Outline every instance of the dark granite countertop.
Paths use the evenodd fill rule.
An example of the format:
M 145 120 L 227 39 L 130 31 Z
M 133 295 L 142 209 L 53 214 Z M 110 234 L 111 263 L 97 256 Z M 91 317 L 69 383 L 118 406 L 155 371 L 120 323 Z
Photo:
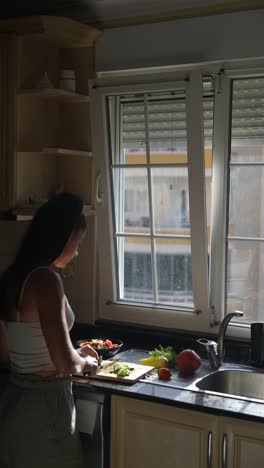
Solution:
M 201 334 L 187 333 L 179 331 L 168 332 L 163 330 L 157 331 L 151 329 L 147 330 L 123 325 L 115 325 L 103 322 L 95 325 L 76 324 L 71 333 L 73 343 L 79 339 L 86 339 L 92 336 L 123 339 L 124 343 L 124 352 L 129 354 L 119 353 L 120 359 L 138 362 L 140 352 L 142 357 L 148 356 L 148 351 L 161 344 L 165 346 L 172 345 L 177 352 L 187 348 L 191 348 L 197 351 L 202 358 L 202 365 L 193 378 L 184 379 L 180 377 L 178 372 L 174 370 L 170 382 L 159 381 L 156 374 L 141 380 L 132 385 L 113 382 L 79 378 L 73 378 L 73 388 L 83 391 L 94 389 L 105 393 L 125 396 L 203 412 L 259 422 L 264 422 L 264 401 L 237 398 L 187 389 L 193 384 L 194 380 L 211 372 L 206 359 L 197 345 L 197 338 L 201 337 Z M 245 340 L 233 340 L 225 339 L 226 354 L 224 366 L 232 366 L 250 364 L 250 343 Z M 0 391 L 4 386 L 8 375 L 7 371 L 1 370 L 0 375 Z
M 207 361 L 202 361 L 202 365 L 193 377 L 184 378 L 180 376 L 178 372 L 174 370 L 171 380 L 167 381 L 160 381 L 155 371 L 145 378 L 132 385 L 101 380 L 78 378 L 73 378 L 74 386 L 80 388 L 85 392 L 85 388 L 89 389 L 93 388 L 108 394 L 121 395 L 126 397 L 139 399 L 208 413 L 258 422 L 264 422 L 264 402 L 248 399 L 244 399 L 228 396 L 206 393 L 202 391 L 186 389 L 193 384 L 195 380 L 200 378 L 212 371 L 209 367 Z M 120 361 L 138 362 L 141 357 L 147 357 L 149 352 L 136 349 L 131 349 L 119 354 Z M 224 364 L 223 368 L 233 368 L 237 365 L 228 364 Z

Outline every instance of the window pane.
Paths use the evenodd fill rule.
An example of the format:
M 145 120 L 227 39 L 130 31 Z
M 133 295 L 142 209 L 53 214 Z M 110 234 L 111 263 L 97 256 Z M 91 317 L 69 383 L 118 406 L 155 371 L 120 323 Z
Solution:
M 207 225 L 207 229 L 208 255 L 209 253 L 210 242 L 211 230 L 211 207 L 212 187 L 212 183 L 211 185 L 212 179 L 212 141 L 206 141 L 205 144 L 206 144 L 205 149 L 205 180 L 206 202 L 206 207 Z
M 120 124 L 121 128 L 121 134 L 120 151 L 123 152 L 123 162 L 126 164 L 146 164 L 146 139 L 144 105 L 144 98 L 142 97 L 135 102 L 130 101 L 121 103 L 121 120 Z
M 152 177 L 154 222 L 155 232 L 159 234 L 190 235 L 189 199 L 188 184 L 188 172 L 187 168 L 165 167 L 167 168 L 152 168 L 151 172 Z
M 150 221 L 149 220 L 149 203 L 147 177 L 147 168 L 130 167 L 122 169 L 117 168 L 113 169 L 114 183 L 114 191 L 116 211 L 116 220 L 117 232 L 121 233 L 125 232 L 129 233 L 132 232 L 149 232 Z
M 187 163 L 187 152 L 186 147 L 187 143 L 186 126 L 186 110 L 185 101 L 181 98 L 173 98 L 163 99 L 159 98 L 157 92 L 157 98 L 147 94 L 147 104 L 145 104 L 143 98 L 137 98 L 137 103 L 129 102 L 124 102 L 121 107 L 121 117 L 123 120 L 121 123 L 122 132 L 121 137 L 121 148 L 124 156 L 123 161 L 127 164 L 146 164 L 147 160 L 146 150 L 148 137 L 150 152 L 150 160 L 151 164 L 156 164 Z M 145 123 L 146 119 L 148 123 L 147 129 Z
M 246 142 L 233 141 L 232 145 L 231 154 L 231 162 L 264 162 L 264 147 L 263 143 L 256 141 L 255 145 L 251 139 L 251 143 L 247 142 L 246 146 L 243 146 Z M 264 109 L 263 112 L 264 114 Z
M 185 100 L 181 98 L 174 99 L 151 101 L 148 103 L 147 110 L 149 118 L 149 124 L 148 128 L 149 132 L 150 156 L 150 160 L 151 164 L 156 164 L 187 163 L 187 142 L 186 119 L 186 107 Z
M 118 299 L 134 302 L 153 302 L 160 305 L 182 306 L 193 308 L 192 270 L 188 169 L 185 90 L 176 90 L 167 92 L 117 96 L 108 99 L 110 144 L 112 157 L 111 168 L 114 198 L 115 231 L 117 260 L 117 289 L 119 293 Z M 211 196 L 212 137 L 212 121 L 213 107 L 212 90 L 211 85 L 207 89 L 204 104 L 205 169 L 208 222 L 210 222 Z
M 180 239 L 164 239 L 156 239 L 156 256 L 158 279 L 158 302 L 171 305 L 183 305 L 189 307 L 193 307 L 192 283 L 191 254 L 190 240 Z
M 253 78 L 234 80 L 233 85 L 232 116 L 232 131 L 231 162 L 264 162 L 264 149 L 263 145 L 264 133 L 264 78 L 260 77 L 258 78 Z
M 152 280 L 151 249 L 150 240 L 146 238 L 145 239 L 132 237 L 122 238 L 122 237 L 118 239 L 119 264 L 120 284 L 124 286 L 122 291 L 120 287 L 120 299 L 125 299 L 138 302 L 153 302 Z
M 264 281 L 264 244 L 260 242 L 248 241 L 229 241 L 228 248 L 228 260 L 227 283 L 227 307 L 228 313 L 237 308 L 244 311 L 243 321 L 250 322 L 252 321 L 263 320 Z
M 264 237 L 264 167 L 240 166 L 236 166 L 230 168 L 230 191 L 229 214 L 229 235 L 242 237 Z
M 226 287 L 227 299 L 227 312 L 237 308 L 244 311 L 245 316 L 242 320 L 248 322 L 255 320 L 263 320 L 263 296 L 264 276 L 262 267 L 264 258 L 264 245 L 261 239 L 264 235 L 263 217 L 264 213 L 263 201 L 264 161 L 264 78 L 237 79 L 233 81 L 231 142 L 229 180 L 229 205 L 228 238 L 227 243 L 228 249 Z

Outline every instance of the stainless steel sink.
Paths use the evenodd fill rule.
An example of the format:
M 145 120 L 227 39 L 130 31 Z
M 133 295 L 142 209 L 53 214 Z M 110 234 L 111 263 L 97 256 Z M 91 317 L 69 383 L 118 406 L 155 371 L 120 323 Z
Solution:
M 264 372 L 256 370 L 221 369 L 212 373 L 211 373 L 195 382 L 194 385 L 197 389 L 208 392 L 245 398 L 250 399 L 264 400 Z

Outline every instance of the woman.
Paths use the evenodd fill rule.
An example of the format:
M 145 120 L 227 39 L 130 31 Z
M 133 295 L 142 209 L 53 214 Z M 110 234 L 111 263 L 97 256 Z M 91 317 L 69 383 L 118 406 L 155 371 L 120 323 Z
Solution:
M 82 468 L 82 455 L 78 433 L 75 423 L 75 411 L 72 393 L 71 374 L 85 371 L 95 372 L 97 368 L 98 354 L 88 345 L 79 353 L 73 348 L 69 333 L 74 321 L 74 315 L 64 293 L 63 285 L 58 270 L 64 269 L 78 253 L 78 247 L 85 234 L 86 224 L 82 210 L 83 206 L 80 198 L 72 194 L 63 193 L 55 196 L 40 207 L 27 231 L 14 262 L 4 273 L 0 279 L 0 361 L 10 365 L 11 370 L 8 384 L 0 400 L 0 468 L 60 468 Z

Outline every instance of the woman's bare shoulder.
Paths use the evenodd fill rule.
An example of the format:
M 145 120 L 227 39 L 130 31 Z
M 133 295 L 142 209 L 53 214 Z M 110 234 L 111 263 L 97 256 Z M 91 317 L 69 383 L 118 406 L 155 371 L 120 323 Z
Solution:
M 53 269 L 48 267 L 42 267 L 34 270 L 30 275 L 27 282 L 27 286 L 28 290 L 38 292 L 56 292 L 62 294 L 64 294 L 63 286 L 62 281 L 59 274 Z

